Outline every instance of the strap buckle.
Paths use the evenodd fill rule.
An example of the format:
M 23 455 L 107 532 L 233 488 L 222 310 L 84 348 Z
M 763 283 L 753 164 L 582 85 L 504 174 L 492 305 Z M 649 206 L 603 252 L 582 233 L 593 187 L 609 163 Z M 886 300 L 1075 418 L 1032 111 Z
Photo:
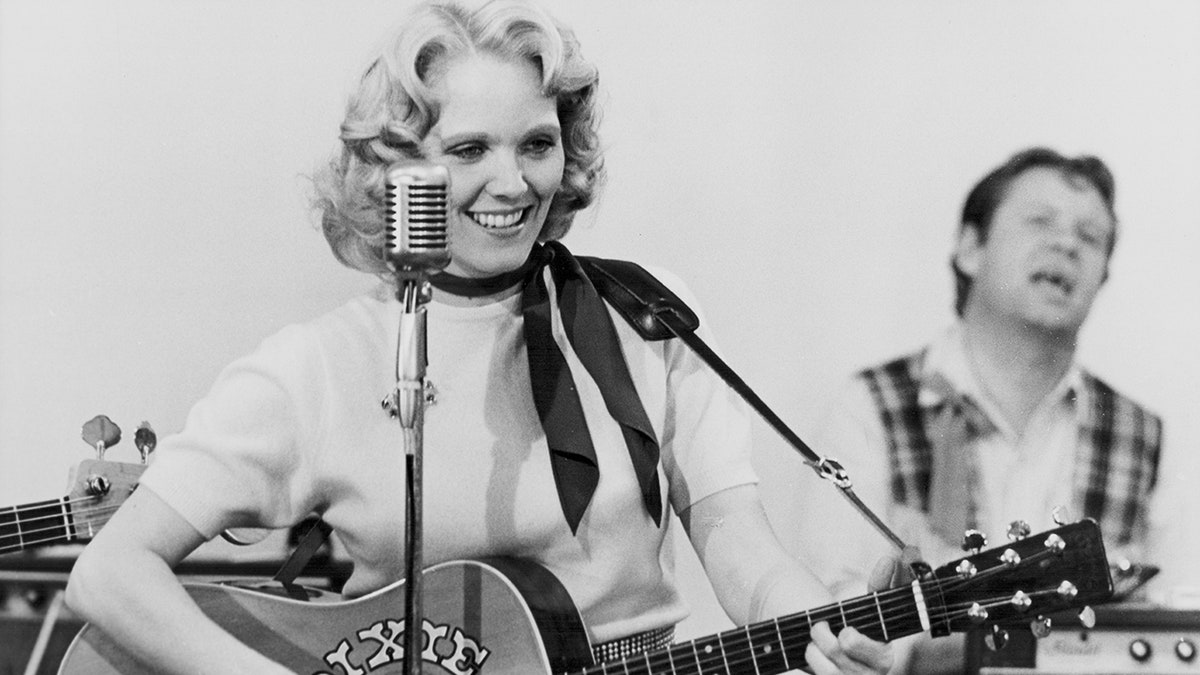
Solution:
M 820 478 L 831 482 L 840 489 L 845 490 L 851 489 L 853 485 L 848 473 L 838 461 L 829 457 L 821 456 L 816 463 L 810 464 Z

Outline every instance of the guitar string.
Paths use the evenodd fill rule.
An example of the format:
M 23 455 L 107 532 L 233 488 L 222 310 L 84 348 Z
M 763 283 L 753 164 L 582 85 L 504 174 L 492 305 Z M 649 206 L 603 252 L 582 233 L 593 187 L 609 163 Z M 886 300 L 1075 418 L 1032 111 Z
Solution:
M 29 546 L 52 542 L 63 538 L 63 536 L 52 536 L 41 539 L 31 539 L 30 535 L 42 535 L 53 532 L 58 533 L 64 533 L 68 542 L 72 536 L 72 529 L 64 520 L 67 514 L 57 513 L 28 519 L 23 523 L 34 523 L 40 521 L 53 521 L 58 524 L 31 529 L 18 528 L 16 532 L 8 534 L 0 534 L 0 553 L 20 550 Z M 72 522 L 75 516 L 85 516 L 90 519 L 100 519 L 94 529 L 98 529 L 108 522 L 109 518 L 118 509 L 119 505 L 112 506 L 96 507 L 74 511 L 70 514 Z M 6 540 L 17 540 L 16 544 L 2 543 Z
M 63 528 L 56 535 L 35 537 L 11 535 L 4 538 L 17 540 L 16 543 L 7 543 L 0 545 L 0 554 L 19 551 L 29 548 L 48 544 L 65 543 L 87 539 L 90 537 L 68 533 L 62 534 L 67 531 Z M 56 531 L 49 528 L 27 534 L 39 535 Z M 107 517 L 96 524 L 98 529 L 108 522 Z
M 47 520 L 56 521 L 63 520 L 68 514 L 64 513 L 64 507 L 95 501 L 96 497 L 82 497 L 70 499 L 53 500 L 37 505 L 25 505 L 0 512 L 0 517 L 9 514 L 15 515 L 30 512 L 42 512 L 43 515 L 22 519 L 20 524 L 31 524 Z M 87 516 L 97 512 L 111 512 L 121 505 L 106 504 L 103 506 L 82 508 L 78 507 L 73 508 L 69 515 L 73 516 L 78 515 Z M 6 522 L 0 520 L 0 526 L 7 525 L 19 525 L 15 520 Z M 1 537 L 15 535 L 0 535 Z
M 673 655 L 681 655 L 681 662 L 690 668 L 692 662 L 703 671 L 701 660 L 717 661 L 726 666 L 740 666 L 756 662 L 757 651 L 748 644 L 754 640 L 753 632 L 760 632 L 759 639 L 774 633 L 779 639 L 769 638 L 769 642 L 778 642 L 786 653 L 798 646 L 808 646 L 807 630 L 813 623 L 846 616 L 846 625 L 861 624 L 860 618 L 877 615 L 873 598 L 844 602 L 840 608 L 837 603 L 787 617 L 761 622 L 749 627 L 744 626 L 658 651 L 639 655 L 623 661 L 601 664 L 602 668 L 583 672 L 608 672 L 607 665 L 621 665 L 628 673 L 647 673 L 676 672 Z M 894 608 L 896 596 L 908 596 L 911 589 L 902 587 L 879 592 L 876 597 L 885 598 L 889 614 Z M 808 623 L 803 629 L 787 628 L 791 640 L 783 638 L 774 628 L 789 623 Z M 760 654 L 765 658 L 775 660 L 782 657 L 772 652 Z M 797 630 L 800 638 L 799 644 L 788 644 L 796 641 Z M 867 600 L 873 601 L 868 607 Z M 691 655 L 686 655 L 690 647 Z
M 866 616 L 874 626 L 876 616 L 890 615 L 894 618 L 912 615 L 908 599 L 909 587 L 902 586 L 877 593 L 869 597 L 852 599 L 838 607 L 837 603 L 808 612 L 756 624 L 753 629 L 761 635 L 775 633 L 784 652 L 809 645 L 808 630 L 815 621 L 845 618 L 843 625 L 853 625 Z M 935 578 L 920 584 L 925 592 L 954 593 L 1012 568 L 1005 565 L 994 565 L 971 577 L 958 577 Z M 948 621 L 980 601 L 983 605 L 1012 603 L 1012 595 L 1003 595 L 988 599 L 946 604 L 931 611 L 930 618 L 935 622 Z M 749 628 L 744 627 L 705 639 L 722 646 L 724 636 L 737 642 L 754 641 Z M 1030 554 L 1021 564 L 1026 568 L 1044 557 L 1056 555 L 1056 551 L 1045 548 Z M 789 638 L 782 638 L 782 623 L 802 623 L 809 624 L 804 628 L 788 629 Z M 658 656 L 659 663 L 653 663 L 649 655 L 645 659 L 651 671 L 671 664 L 662 663 L 662 656 Z M 690 646 L 698 662 L 699 654 L 697 647 L 704 639 L 681 645 L 683 651 Z M 755 662 L 755 653 L 750 653 L 750 660 L 735 658 L 733 664 L 740 665 Z M 1057 594 L 1057 588 L 1046 588 L 1033 594 Z M 729 653 L 720 654 L 724 664 L 729 664 Z M 904 603 L 898 615 L 895 610 L 900 603 Z M 774 658 L 771 654 L 763 652 L 764 658 Z M 871 600 L 879 600 L 876 606 L 872 606 Z M 803 638 L 797 641 L 796 634 Z
M 0 525 L 10 525 L 36 523 L 48 520 L 62 520 L 67 516 L 87 516 L 99 512 L 112 512 L 119 508 L 122 504 L 107 504 L 99 506 L 76 507 L 69 511 L 59 508 L 64 503 L 58 502 L 52 505 L 48 505 L 39 509 L 27 509 L 31 511 L 40 510 L 45 514 L 32 517 L 28 517 L 19 521 L 15 520 L 9 521 L 0 521 Z M 78 500 L 82 502 L 91 500 Z
M 843 626 L 864 624 L 859 620 L 869 617 L 873 627 L 874 623 L 888 623 L 888 617 L 884 616 L 882 622 L 876 622 L 875 616 L 889 615 L 891 619 L 907 617 L 915 620 L 913 610 L 908 608 L 908 587 L 900 587 L 876 593 L 873 597 L 859 598 L 843 603 L 840 608 L 835 604 L 773 620 L 769 620 L 674 646 L 667 649 L 632 657 L 624 661 L 601 664 L 602 670 L 586 670 L 581 672 L 608 672 L 607 665 L 620 665 L 631 675 L 642 673 L 676 672 L 672 653 L 684 654 L 690 646 L 694 657 L 684 657 L 684 661 L 694 661 L 702 673 L 700 649 L 716 646 L 704 654 L 705 658 L 714 660 L 719 657 L 723 665 L 730 667 L 757 664 L 758 657 L 771 660 L 784 659 L 790 668 L 801 666 L 786 659 L 787 654 L 806 647 L 811 641 L 809 632 L 813 623 L 845 617 Z M 1005 595 L 948 604 L 932 611 L 930 619 L 938 622 L 951 620 L 956 615 L 966 616 L 966 611 L 974 604 L 988 605 L 1009 603 L 1012 596 Z M 980 575 L 970 578 L 934 579 L 921 584 L 928 591 L 937 585 L 943 593 L 957 591 L 981 581 Z M 772 652 L 763 651 L 752 646 L 755 631 L 760 640 L 774 632 L 779 639 L 768 638 L 767 642 L 777 642 L 785 653 L 782 657 Z M 808 623 L 805 627 L 787 628 L 788 638 L 782 637 L 782 623 Z M 984 571 L 1006 569 L 1002 564 Z M 1045 589 L 1042 593 L 1055 593 L 1056 589 Z M 644 661 L 646 670 L 641 670 L 642 665 L 633 661 Z M 897 612 L 898 600 L 905 606 Z M 877 608 L 871 600 L 881 599 Z M 728 640 L 732 647 L 724 646 Z
M 626 675 L 648 675 L 666 673 L 694 672 L 699 673 L 708 672 L 701 658 L 717 666 L 723 666 L 727 672 L 751 665 L 757 673 L 759 659 L 774 661 L 783 660 L 788 668 L 793 669 L 807 665 L 802 651 L 812 642 L 809 629 L 813 621 L 809 620 L 804 628 L 789 629 L 787 638 L 766 641 L 778 643 L 784 654 L 780 655 L 773 650 L 769 652 L 753 645 L 752 630 L 736 629 L 693 641 L 672 646 L 666 649 L 631 657 L 621 661 L 607 662 L 579 671 L 582 675 L 608 673 L 610 668 L 619 666 Z M 948 605 L 936 615 L 939 620 L 950 619 L 956 615 L 966 616 L 966 610 L 979 600 Z M 1008 601 L 1008 595 L 982 600 L 982 604 L 1004 603 Z M 702 655 L 700 645 L 717 647 Z M 775 631 L 759 627 L 756 632 L 770 633 Z M 681 656 L 679 665 L 671 655 L 676 653 Z M 800 621 L 799 614 L 787 618 Z M 689 646 L 693 655 L 685 656 Z M 891 618 L 904 617 L 903 612 Z M 726 638 L 733 646 L 725 646 Z M 813 617 L 817 622 L 827 619 Z M 854 625 L 849 620 L 846 625 Z
M 40 511 L 44 514 L 19 520 L 21 524 L 26 524 L 49 520 L 55 521 L 61 520 L 66 516 L 89 515 L 98 511 L 106 511 L 111 512 L 119 508 L 120 504 L 106 504 L 102 506 L 76 507 L 68 513 L 61 507 L 94 501 L 91 499 L 79 499 L 70 501 L 57 501 L 48 503 L 38 507 L 28 507 L 21 510 L 27 512 Z M 15 525 L 19 523 L 16 519 L 11 521 L 0 521 L 0 525 Z M 0 517 L 7 513 L 19 513 L 19 511 L 10 511 L 6 512 L 0 512 Z
M 725 667 L 756 665 L 758 656 L 777 661 L 795 650 L 807 648 L 812 623 L 845 617 L 844 625 L 862 625 L 861 618 L 869 618 L 872 626 L 877 615 L 883 618 L 882 623 L 888 623 L 885 613 L 893 619 L 907 617 L 913 619 L 913 610 L 909 608 L 908 587 L 896 587 L 873 595 L 827 606 L 777 619 L 761 622 L 749 627 L 743 627 L 650 653 L 645 653 L 620 662 L 612 662 L 582 672 L 607 673 L 609 665 L 619 665 L 630 675 L 637 673 L 677 672 L 672 654 L 680 654 L 689 667 L 692 660 L 703 673 L 700 649 L 715 646 L 704 654 L 704 658 L 715 661 L 718 657 Z M 920 584 L 924 590 L 951 593 L 976 584 L 1009 568 L 998 564 L 972 577 L 935 578 Z M 966 610 L 978 602 L 983 605 L 1008 604 L 1013 599 L 1011 595 L 998 595 L 991 598 L 947 604 L 931 611 L 931 619 L 937 622 L 947 621 L 958 615 L 966 616 Z M 751 644 L 755 639 L 751 632 L 759 632 L 759 639 L 774 633 L 778 639 L 768 638 L 769 642 L 778 642 L 785 655 L 781 657 L 769 652 L 756 650 Z M 1048 549 L 1031 554 L 1024 563 L 1027 567 L 1041 557 L 1053 554 Z M 802 626 L 787 629 L 788 638 L 782 637 L 784 623 L 796 623 Z M 1034 593 L 1049 594 L 1057 593 L 1057 589 L 1048 588 Z M 802 665 L 786 660 L 788 668 Z M 690 646 L 692 657 L 684 656 Z M 724 646 L 727 640 L 733 647 Z
M 6 509 L 0 510 L 0 515 L 11 513 L 12 514 L 19 514 L 25 512 L 42 510 L 63 505 L 71 506 L 80 503 L 93 502 L 102 497 L 88 495 L 79 497 L 66 497 L 59 499 L 54 499 L 39 503 L 27 504 Z

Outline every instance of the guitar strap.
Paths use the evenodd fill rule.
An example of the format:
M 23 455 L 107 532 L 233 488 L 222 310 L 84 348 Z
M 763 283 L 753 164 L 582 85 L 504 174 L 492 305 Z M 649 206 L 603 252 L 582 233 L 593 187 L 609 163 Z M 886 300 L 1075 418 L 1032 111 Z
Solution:
M 295 548 L 273 579 L 281 584 L 288 595 L 292 599 L 304 601 L 308 600 L 308 595 L 303 588 L 295 583 L 296 578 L 301 574 L 311 559 L 328 538 L 333 528 L 320 517 L 312 517 L 301 522 L 301 526 L 306 523 L 312 523 L 306 532 L 302 534 Z
M 647 341 L 660 341 L 676 336 L 677 329 L 693 333 L 699 325 L 699 319 L 687 304 L 645 269 L 633 262 L 582 256 L 578 256 L 577 260 L 600 295 Z M 665 324 L 662 317 L 671 317 L 671 325 Z
M 676 336 L 687 345 L 797 451 L 818 476 L 833 483 L 856 510 L 902 553 L 908 547 L 854 492 L 849 475 L 837 461 L 817 454 L 784 423 L 732 368 L 727 365 L 695 332 L 699 325 L 698 317 L 683 301 L 651 274 L 635 263 L 579 256 L 580 263 L 598 291 L 645 340 L 661 340 Z M 914 563 L 914 572 L 921 576 L 927 566 L 918 569 Z

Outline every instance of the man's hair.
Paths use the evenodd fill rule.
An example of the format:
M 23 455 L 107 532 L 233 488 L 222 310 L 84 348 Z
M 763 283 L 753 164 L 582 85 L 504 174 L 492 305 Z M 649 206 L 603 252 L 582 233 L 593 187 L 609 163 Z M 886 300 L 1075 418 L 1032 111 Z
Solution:
M 1092 155 L 1067 157 L 1052 149 L 1044 147 L 1034 147 L 1020 151 L 982 178 L 968 194 L 962 212 L 959 229 L 960 234 L 967 228 L 975 228 L 981 245 L 986 241 L 994 214 L 1007 195 L 1010 185 L 1024 172 L 1037 168 L 1049 168 L 1059 170 L 1065 178 L 1094 187 L 1101 197 L 1115 226 L 1107 244 L 1106 253 L 1110 258 L 1116 242 L 1115 183 L 1112 173 L 1103 161 Z M 961 270 L 954 255 L 951 255 L 951 265 L 955 278 L 955 312 L 962 317 L 973 280 Z

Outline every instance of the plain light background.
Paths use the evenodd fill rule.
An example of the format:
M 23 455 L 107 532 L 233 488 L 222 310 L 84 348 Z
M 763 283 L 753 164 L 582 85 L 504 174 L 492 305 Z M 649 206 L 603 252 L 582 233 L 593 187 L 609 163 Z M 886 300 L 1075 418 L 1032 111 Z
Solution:
M 981 175 L 1020 148 L 1035 144 L 1102 156 L 1116 172 L 1121 233 L 1109 281 L 1080 340 L 1083 363 L 1167 418 L 1164 498 L 1177 513 L 1164 583 L 1200 584 L 1185 561 L 1194 559 L 1196 454 L 1200 449 L 1200 266 L 1200 3 L 1178 1 L 850 2 L 572 1 L 549 6 L 577 30 L 587 55 L 601 68 L 610 181 L 599 204 L 582 214 L 566 243 L 576 251 L 668 267 L 690 283 L 728 360 L 804 438 L 819 426 L 826 399 L 852 370 L 916 347 L 952 320 L 949 249 L 964 194 Z M 336 265 L 308 208 L 308 175 L 334 152 L 344 101 L 386 29 L 397 23 L 407 2 L 0 0 L 0 508 L 64 495 L 68 469 L 91 454 L 79 438 L 80 424 L 102 412 L 124 427 L 126 438 L 108 457 L 133 460 L 132 431 L 146 419 L 163 435 L 179 429 L 191 404 L 205 393 L 221 367 L 285 324 L 320 314 L 370 286 L 372 279 Z M 788 490 L 827 490 L 764 425 L 758 425 L 756 455 L 766 500 L 783 538 L 793 515 L 773 509 Z M 726 626 L 689 551 L 681 547 L 682 573 L 698 609 L 681 633 L 706 633 Z

